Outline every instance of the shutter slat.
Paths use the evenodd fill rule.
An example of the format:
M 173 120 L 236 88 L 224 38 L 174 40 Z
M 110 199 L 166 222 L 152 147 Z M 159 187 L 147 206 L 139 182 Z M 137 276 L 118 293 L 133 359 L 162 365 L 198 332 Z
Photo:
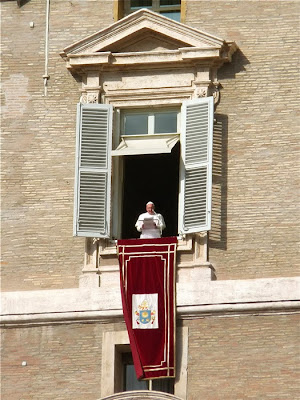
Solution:
M 111 166 L 110 155 L 111 147 L 112 107 L 107 105 L 99 104 L 78 104 L 77 129 L 77 174 L 75 194 L 74 234 L 80 236 L 103 237 L 109 237 L 110 215 L 110 186 Z
M 185 193 L 184 197 L 185 201 L 184 226 L 197 226 L 206 223 L 206 204 L 207 190 L 206 186 L 207 178 L 207 167 L 201 167 L 201 168 L 186 172 Z
M 202 231 L 210 229 L 211 195 L 211 179 L 212 145 L 213 111 L 213 99 L 211 97 L 184 102 L 182 108 L 182 151 L 181 174 L 180 200 L 179 209 L 179 231 L 182 233 L 189 233 Z
M 80 193 L 79 210 L 78 227 L 79 231 L 86 231 L 90 229 L 96 230 L 101 233 L 105 232 L 106 223 L 105 219 L 106 197 L 107 184 L 106 186 L 107 172 L 92 172 L 82 171 L 80 174 Z

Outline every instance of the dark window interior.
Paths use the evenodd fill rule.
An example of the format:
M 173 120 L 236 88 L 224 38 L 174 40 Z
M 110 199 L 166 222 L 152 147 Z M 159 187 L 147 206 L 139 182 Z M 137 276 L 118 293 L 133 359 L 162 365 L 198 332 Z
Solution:
M 122 354 L 122 361 L 124 374 L 124 378 L 123 380 L 124 384 L 123 391 L 138 390 L 148 390 L 148 381 L 141 380 L 137 380 L 135 371 L 131 352 L 127 352 Z M 174 379 L 170 378 L 164 379 L 156 379 L 152 381 L 152 390 L 160 391 L 165 393 L 174 394 Z
M 148 201 L 154 202 L 156 212 L 162 214 L 165 220 L 166 228 L 163 232 L 162 236 L 177 236 L 178 232 L 178 204 L 179 182 L 179 166 L 180 146 L 179 142 L 173 147 L 171 154 L 162 154 L 131 156 L 124 156 L 124 176 L 123 199 L 122 239 L 134 238 L 138 238 L 140 234 L 134 227 L 140 213 L 145 212 L 145 206 Z
M 181 4 L 181 0 L 160 0 L 160 6 L 168 6 L 179 5 Z
M 132 7 L 151 7 L 152 5 L 152 0 L 131 0 L 130 5 Z M 160 0 L 159 3 L 160 6 L 170 6 L 179 5 L 181 4 L 181 0 Z
M 152 6 L 152 0 L 131 0 L 131 7 L 147 7 Z

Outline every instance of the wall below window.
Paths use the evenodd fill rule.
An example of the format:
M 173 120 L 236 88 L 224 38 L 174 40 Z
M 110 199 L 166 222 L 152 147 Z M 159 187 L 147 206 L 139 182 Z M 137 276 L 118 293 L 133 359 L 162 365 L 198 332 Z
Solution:
M 299 322 L 299 314 L 282 315 L 240 316 L 225 318 L 207 318 L 191 321 L 185 321 L 184 325 L 189 327 L 189 387 L 190 399 L 195 400 L 201 398 L 208 400 L 222 399 L 226 400 L 239 399 L 296 399 L 298 395 L 298 382 L 294 368 L 298 361 L 299 355 L 297 341 L 298 332 L 296 327 Z
M 298 331 L 299 315 L 284 313 L 280 315 L 252 315 L 220 317 L 209 316 L 198 319 L 184 321 L 178 324 L 189 328 L 188 369 L 188 400 L 196 400 L 200 396 L 208 400 L 216 400 L 216 391 L 223 400 L 259 398 L 268 398 L 276 400 L 280 398 L 296 399 L 298 395 L 298 383 L 295 373 L 298 362 Z M 40 399 L 51 400 L 60 398 L 67 400 L 71 398 L 93 400 L 101 398 L 102 350 L 102 334 L 125 329 L 124 323 L 110 323 L 90 322 L 22 327 L 15 329 L 3 329 L 2 334 L 2 397 L 10 400 L 29 399 L 35 400 Z

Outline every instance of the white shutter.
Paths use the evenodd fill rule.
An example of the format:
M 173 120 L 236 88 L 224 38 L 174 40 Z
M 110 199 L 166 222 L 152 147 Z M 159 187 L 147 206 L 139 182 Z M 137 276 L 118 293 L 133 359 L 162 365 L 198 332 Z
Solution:
M 179 215 L 179 232 L 183 234 L 195 232 L 206 231 L 211 229 L 211 198 L 212 176 L 212 147 L 213 125 L 213 108 L 214 106 L 213 97 L 208 97 L 195 100 L 186 101 L 182 105 L 181 155 L 180 176 Z
M 111 154 L 112 128 L 112 106 L 101 104 L 83 104 L 79 103 L 77 107 L 77 132 L 76 155 L 75 193 L 74 206 L 74 236 L 99 237 L 108 238 L 110 234 L 110 207 L 111 185 Z

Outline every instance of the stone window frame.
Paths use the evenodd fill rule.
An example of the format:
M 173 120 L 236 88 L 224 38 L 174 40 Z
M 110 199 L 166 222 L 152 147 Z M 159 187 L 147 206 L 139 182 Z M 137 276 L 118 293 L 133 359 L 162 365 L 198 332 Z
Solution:
M 118 386 L 119 382 L 122 382 L 121 374 L 123 373 L 122 362 L 122 354 L 129 347 L 129 339 L 127 331 L 123 330 L 124 331 L 108 331 L 103 333 L 102 342 L 102 358 L 101 381 L 101 398 L 123 391 Z M 174 387 L 174 395 L 184 400 L 187 400 L 187 385 L 188 345 L 188 327 L 177 327 L 176 332 L 176 375 Z
M 178 104 L 178 100 L 182 101 L 204 97 L 213 96 L 215 105 L 219 103 L 219 83 L 217 77 L 217 71 L 226 62 L 230 62 L 233 54 L 237 49 L 237 45 L 233 42 L 225 40 L 169 19 L 146 9 L 139 10 L 120 20 L 124 16 L 119 13 L 121 0 L 114 0 L 114 8 L 117 22 L 65 48 L 61 54 L 70 72 L 81 77 L 82 89 L 81 103 L 97 103 L 110 104 L 117 108 L 140 107 L 142 102 L 149 102 L 149 105 L 157 104 L 158 97 L 161 105 Z M 183 69 L 185 74 L 189 69 L 189 74 L 183 76 L 182 84 L 166 88 L 157 86 L 150 100 L 149 90 L 138 91 L 130 86 L 130 77 L 125 87 L 112 87 L 105 80 L 106 73 L 127 71 L 130 67 L 140 70 L 146 69 L 148 71 L 153 67 L 153 63 L 159 65 L 161 72 L 168 71 L 171 64 L 180 74 Z M 158 37 L 166 38 L 170 41 L 179 41 L 184 44 L 173 50 L 168 50 L 168 43 L 162 42 L 164 48 L 158 52 L 147 51 L 147 47 L 136 50 L 122 52 L 123 41 L 134 32 L 141 33 L 145 28 Z M 86 248 L 84 270 L 85 275 L 99 273 L 100 269 L 99 260 L 99 255 L 108 256 L 116 254 L 115 241 L 98 237 L 86 238 Z M 178 251 L 194 251 L 193 265 L 208 266 L 207 237 L 207 231 L 199 234 L 188 234 L 179 240 Z M 184 0 L 181 7 L 185 7 Z M 95 283 L 100 279 L 94 279 Z

